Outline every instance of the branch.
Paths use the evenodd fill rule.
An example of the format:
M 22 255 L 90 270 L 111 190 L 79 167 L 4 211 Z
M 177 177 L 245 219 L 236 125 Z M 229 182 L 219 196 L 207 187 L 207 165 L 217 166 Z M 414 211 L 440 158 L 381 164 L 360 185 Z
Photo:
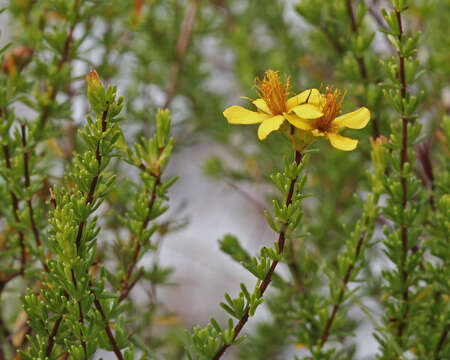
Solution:
M 94 195 L 97 183 L 98 183 L 100 173 L 101 165 L 102 158 L 100 152 L 100 140 L 97 144 L 96 153 L 96 158 L 98 166 L 97 174 L 92 180 L 90 186 L 89 192 L 87 195 L 85 203 L 86 205 L 90 204 L 93 200 Z M 78 249 L 81 243 L 82 234 L 86 221 L 82 221 L 79 225 L 77 234 L 76 239 L 76 247 L 78 251 Z M 107 127 L 106 121 L 109 108 L 107 108 L 102 115 L 102 132 L 106 132 L 106 125 Z
M 47 358 L 51 358 L 50 357 L 54 343 L 55 338 L 57 334 L 58 330 L 63 318 L 62 314 L 56 321 L 51 332 L 49 336 L 49 340 L 47 344 L 46 350 L 46 354 Z
M 385 21 L 380 13 L 376 7 L 377 3 L 376 5 L 373 1 L 366 5 L 370 14 L 374 19 L 380 28 L 385 31 L 388 31 Z M 388 41 L 390 45 L 391 49 L 392 48 L 392 44 Z
M 338 39 L 336 39 L 332 33 L 330 33 L 328 29 L 323 24 L 319 24 L 318 27 L 324 34 L 327 37 L 331 44 L 335 49 L 338 54 L 342 54 L 344 53 L 344 49 L 339 42 Z
M 24 241 L 24 235 L 21 229 L 18 232 L 19 238 L 19 242 L 21 249 L 21 262 L 20 269 L 16 275 L 21 275 L 24 273 L 26 261 L 26 249 Z M 17 223 L 21 222 L 20 221 L 18 214 L 19 209 L 17 197 L 11 189 L 10 194 L 12 200 L 13 212 L 14 217 Z M 8 145 L 3 145 L 3 148 L 5 159 L 7 169 L 12 170 L 9 151 Z M 13 277 L 8 280 L 9 282 Z
M 78 20 L 78 12 L 80 4 L 80 0 L 75 0 L 75 8 L 77 12 L 77 16 L 76 16 L 68 31 L 66 39 L 62 53 L 60 58 L 58 62 L 58 72 L 62 72 L 61 71 L 64 65 L 68 62 L 70 53 L 70 48 L 72 44 L 73 40 L 73 33 Z M 50 104 L 55 100 L 57 93 L 57 88 L 53 87 L 50 93 L 49 100 L 47 104 L 43 108 L 41 116 L 39 120 L 39 128 L 42 130 L 45 126 L 48 120 L 50 113 Z
M 237 185 L 232 181 L 227 179 L 228 178 L 223 178 L 223 181 L 229 186 L 234 189 L 247 200 L 256 208 L 257 208 L 258 212 L 264 214 L 265 206 L 260 202 L 256 199 L 254 198 L 248 193 Z
M 373 1 L 366 4 L 369 13 L 373 18 L 382 31 L 388 31 L 388 28 L 385 21 L 380 12 L 376 6 L 378 5 L 378 1 Z M 386 43 L 388 48 L 393 52 L 394 48 L 393 44 L 389 41 L 387 37 L 383 37 L 383 38 Z
M 90 204 L 93 200 L 96 186 L 99 178 L 102 158 L 100 152 L 100 144 L 101 140 L 97 143 L 96 154 L 96 158 L 98 165 L 98 170 L 96 175 L 92 180 L 90 185 L 89 192 L 86 198 L 85 204 Z M 86 220 L 79 223 L 76 239 L 76 247 L 77 253 L 81 243 L 82 235 Z M 106 122 L 109 108 L 108 106 L 102 115 L 102 132 L 106 131 L 107 124 Z M 77 300 L 80 318 L 78 322 L 83 323 L 84 319 L 81 303 Z M 47 351 L 51 352 L 54 342 L 50 337 L 47 347 Z M 85 342 L 82 338 L 82 344 L 84 351 L 86 360 L 87 358 L 87 351 Z M 72 270 L 72 281 L 76 289 L 77 286 L 77 281 Z M 57 202 L 54 202 L 53 192 L 51 191 L 52 198 L 51 202 L 55 207 Z M 67 298 L 70 296 L 66 293 L 65 296 Z M 56 326 L 56 332 L 58 331 L 59 323 L 57 328 Z M 109 324 L 107 326 L 110 333 Z M 58 320 L 62 318 L 61 316 Z
M 99 300 L 95 296 L 94 303 L 94 304 L 97 309 L 101 315 L 103 322 L 104 320 L 105 329 L 114 353 L 119 360 L 123 360 L 124 359 L 122 354 L 113 335 L 110 327 L 107 321 Z
M 91 293 L 95 296 L 94 303 L 95 306 L 101 315 L 102 318 L 105 323 L 105 327 L 104 327 L 114 352 L 119 360 L 123 360 L 123 356 L 112 333 L 111 329 L 107 321 L 104 313 L 100 303 L 95 293 L 91 289 Z M 98 165 L 98 171 L 96 176 L 92 179 L 89 192 L 86 198 L 86 204 L 91 204 L 94 198 L 95 189 L 99 179 L 102 159 L 100 152 L 100 146 L 101 140 L 97 143 L 96 154 L 96 158 Z M 76 239 L 77 251 L 81 241 L 83 228 L 86 221 L 80 223 L 79 228 Z M 107 122 L 106 122 L 109 109 L 109 105 L 102 115 L 102 132 L 104 133 L 107 128 Z M 80 322 L 82 322 L 82 311 L 80 302 L 78 302 L 79 309 L 80 313 Z M 86 346 L 83 341 L 83 346 L 86 355 Z M 72 280 L 75 280 L 74 276 Z
M 259 288 L 260 292 L 260 297 L 264 296 L 264 293 L 271 281 L 273 274 L 278 263 L 275 259 L 272 263 L 270 268 Z M 234 333 L 233 340 L 235 340 L 244 326 L 247 322 L 249 318 L 249 309 L 247 309 L 243 316 L 237 324 L 234 329 Z M 286 226 L 284 226 L 279 235 L 278 241 L 279 253 L 282 254 L 284 249 L 286 229 Z M 297 181 L 297 178 L 291 180 L 289 191 L 286 200 L 286 206 L 291 205 L 294 191 L 294 188 Z M 230 345 L 224 344 L 219 350 L 214 357 L 213 360 L 217 360 L 220 359 Z M 298 166 L 301 162 L 303 156 L 300 152 L 296 151 L 295 154 L 295 161 Z
M 129 285 L 130 278 L 139 258 L 139 253 L 141 249 L 142 245 L 140 241 L 138 241 L 134 252 L 132 261 L 124 277 L 121 282 L 122 286 L 121 294 L 120 294 L 118 302 L 122 302 L 127 296 L 136 283 L 136 281 Z M 157 193 L 157 188 L 160 184 L 161 176 L 159 175 L 155 177 L 155 183 L 153 187 L 151 195 L 148 206 L 148 212 L 146 218 L 145 218 L 141 228 L 141 231 L 145 230 L 150 220 L 151 213 L 156 199 Z M 145 170 L 145 165 L 141 164 L 140 168 Z
M 85 359 L 87 360 L 88 359 L 87 354 L 87 348 L 86 343 L 83 337 L 82 326 L 83 328 L 84 318 L 83 311 L 80 300 L 77 300 L 78 309 L 79 313 L 79 317 L 78 321 L 80 325 L 80 337 Z M 71 269 L 71 270 L 72 281 L 76 290 L 77 287 L 77 282 L 73 269 Z M 66 294 L 67 299 L 68 298 L 68 294 Z
M 172 65 L 172 70 L 170 76 L 169 82 L 166 91 L 167 97 L 165 102 L 162 108 L 167 108 L 173 99 L 176 91 L 179 75 L 189 43 L 194 25 L 197 12 L 198 8 L 198 0 L 191 0 L 187 13 L 184 19 L 183 24 L 180 30 L 176 48 L 175 50 L 176 60 Z
M 342 303 L 348 283 L 351 277 L 352 273 L 360 254 L 362 246 L 367 237 L 367 232 L 364 232 L 360 237 L 356 247 L 354 259 L 352 263 L 347 267 L 346 273 L 342 282 L 341 288 L 339 293 L 337 302 L 333 306 L 332 310 L 325 327 L 322 333 L 320 342 L 320 346 L 323 346 L 327 340 L 329 336 L 330 330 L 336 315 Z M 369 225 L 368 224 L 368 218 L 365 219 L 365 226 Z
M 351 0 L 346 0 L 346 4 L 348 12 L 350 17 L 351 23 L 352 32 L 356 35 L 358 35 L 358 25 L 355 18 Z M 356 57 L 359 67 L 361 75 L 364 80 L 368 80 L 367 71 L 363 58 L 360 57 Z
M 300 267 L 297 261 L 293 255 L 294 253 L 293 241 L 290 244 L 290 253 L 292 257 L 288 262 L 287 264 L 295 283 L 295 287 L 298 291 L 299 292 L 303 294 L 305 293 L 305 288 L 303 282 L 302 275 L 300 272 Z
M 29 157 L 30 155 L 27 146 L 26 131 L 25 124 L 21 123 L 21 132 L 22 144 L 24 151 L 23 157 L 24 169 L 24 175 L 25 187 L 27 190 L 30 186 L 29 161 Z M 26 200 L 27 206 L 28 207 L 31 226 L 32 231 L 38 250 L 41 245 L 41 242 L 38 229 L 34 217 L 34 211 L 31 197 Z M 49 270 L 47 265 L 41 258 L 40 260 L 44 269 L 47 273 Z
M 440 339 L 434 352 L 434 355 L 436 360 L 440 360 L 441 358 L 439 355 L 444 345 L 446 338 L 447 338 L 450 325 L 447 325 L 444 329 L 440 337 Z
M 403 300 L 406 307 L 398 328 L 397 336 L 401 337 L 403 334 L 409 310 L 409 288 L 407 284 L 408 278 L 408 273 L 405 268 L 409 250 L 407 242 L 407 229 L 402 219 L 401 230 L 400 228 L 403 254 L 401 264 L 401 271 L 403 284 L 406 285 L 403 291 Z M 407 157 L 407 141 L 408 137 L 407 130 L 408 119 L 402 115 L 402 143 L 400 164 L 402 176 L 401 175 L 402 198 L 402 207 L 405 212 L 407 205 L 407 188 L 406 179 L 403 173 L 404 167 L 408 160 Z M 396 51 L 399 59 L 400 67 L 401 93 L 402 99 L 406 99 L 406 94 L 407 88 L 405 72 L 405 60 L 400 51 Z M 399 10 L 395 9 L 399 29 L 398 40 L 401 41 L 403 34 L 403 30 L 401 14 Z
M 357 24 L 352 5 L 351 0 L 346 0 L 346 4 L 349 15 L 351 21 L 351 25 L 352 31 L 355 35 L 358 35 L 358 24 Z M 369 83 L 369 78 L 366 65 L 363 57 L 357 56 L 355 55 L 356 60 L 357 60 L 361 76 L 365 83 Z M 373 117 L 372 122 L 373 131 L 373 135 L 376 139 L 380 134 L 379 132 L 378 119 Z

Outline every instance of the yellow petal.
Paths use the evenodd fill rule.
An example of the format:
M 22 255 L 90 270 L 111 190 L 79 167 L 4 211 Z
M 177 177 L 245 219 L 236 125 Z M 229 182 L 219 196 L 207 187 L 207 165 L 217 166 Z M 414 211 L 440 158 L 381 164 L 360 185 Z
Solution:
M 229 123 L 234 124 L 254 124 L 262 122 L 266 119 L 271 117 L 271 115 L 251 111 L 240 106 L 231 106 L 224 111 L 223 114 Z
M 339 150 L 348 151 L 354 150 L 357 146 L 358 140 L 357 140 L 342 136 L 336 133 L 327 133 L 327 137 L 329 140 L 332 146 Z
M 267 114 L 271 114 L 271 112 L 266 103 L 264 99 L 259 98 L 259 99 L 254 100 L 252 103 L 260 110 Z
M 291 110 L 296 113 L 299 117 L 306 119 L 315 119 L 319 118 L 323 116 L 323 114 L 319 109 L 317 106 L 309 104 L 304 104 L 293 107 Z
M 366 126 L 370 119 L 370 112 L 367 108 L 363 107 L 362 108 L 347 114 L 342 115 L 333 120 L 332 125 L 334 127 L 339 127 L 337 128 L 346 127 L 353 129 L 361 129 Z
M 321 97 L 320 92 L 316 89 L 308 89 L 295 96 L 288 99 L 287 102 L 287 109 L 290 110 L 294 107 L 300 105 L 304 103 L 308 100 L 308 103 L 314 105 L 319 106 Z
M 300 118 L 294 114 L 287 114 L 285 113 L 284 115 L 287 120 L 293 125 L 297 128 L 301 129 L 302 130 L 311 130 L 314 128 L 313 127 L 308 120 Z
M 276 115 L 278 116 L 275 116 L 265 120 L 259 125 L 258 130 L 258 136 L 260 140 L 264 140 L 271 132 L 279 129 L 284 120 L 284 117 L 280 115 Z

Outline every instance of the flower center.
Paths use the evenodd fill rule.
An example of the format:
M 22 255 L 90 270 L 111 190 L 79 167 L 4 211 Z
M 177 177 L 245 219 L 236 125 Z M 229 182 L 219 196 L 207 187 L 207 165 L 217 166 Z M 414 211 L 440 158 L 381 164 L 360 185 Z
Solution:
M 332 127 L 331 124 L 336 117 L 339 111 L 345 97 L 346 93 L 345 91 L 341 96 L 341 92 L 336 88 L 334 91 L 327 87 L 324 96 L 323 94 L 324 100 L 324 104 L 321 111 L 324 115 L 320 118 L 316 120 L 316 126 L 319 130 L 323 132 L 327 132 Z
M 288 111 L 287 110 L 286 102 L 289 95 L 290 83 L 290 79 L 291 78 L 287 77 L 285 83 L 283 84 L 280 79 L 278 72 L 271 70 L 266 71 L 263 79 L 256 79 L 255 84 L 257 91 L 258 95 L 263 99 L 264 99 L 269 109 L 273 115 L 278 115 Z

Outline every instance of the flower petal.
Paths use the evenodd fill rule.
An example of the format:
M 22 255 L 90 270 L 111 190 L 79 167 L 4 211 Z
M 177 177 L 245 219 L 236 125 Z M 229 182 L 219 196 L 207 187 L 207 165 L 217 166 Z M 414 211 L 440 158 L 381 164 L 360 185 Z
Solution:
M 270 118 L 272 116 L 266 114 L 255 112 L 244 108 L 240 106 L 232 106 L 224 110 L 223 114 L 229 123 L 234 124 L 253 124 L 260 123 L 266 119 Z
M 258 136 L 260 140 L 264 140 L 272 131 L 278 130 L 281 125 L 284 121 L 284 117 L 280 115 L 276 115 L 278 116 L 275 116 L 265 120 L 259 125 L 258 130 Z
M 317 106 L 310 104 L 303 104 L 293 107 L 291 110 L 296 113 L 295 114 L 304 119 L 316 119 L 321 117 L 324 115 L 319 109 Z
M 354 150 L 357 146 L 358 140 L 342 136 L 336 133 L 327 133 L 327 137 L 329 140 L 332 146 L 339 150 L 348 151 Z
M 289 114 L 283 113 L 284 117 L 294 126 L 299 129 L 304 130 L 312 130 L 313 128 L 312 124 L 307 120 L 299 117 L 294 114 Z
M 308 89 L 295 96 L 288 99 L 286 104 L 288 110 L 290 110 L 294 107 L 307 102 L 305 101 L 308 100 L 308 103 L 311 104 L 318 106 L 320 104 L 320 100 L 321 96 L 319 91 L 316 89 Z
M 271 112 L 264 99 L 258 98 L 252 102 L 257 108 L 267 114 L 271 114 Z
M 347 114 L 342 115 L 333 120 L 332 126 L 338 128 L 347 127 L 353 129 L 361 129 L 366 126 L 370 119 L 370 112 L 366 107 L 362 107 L 357 110 Z

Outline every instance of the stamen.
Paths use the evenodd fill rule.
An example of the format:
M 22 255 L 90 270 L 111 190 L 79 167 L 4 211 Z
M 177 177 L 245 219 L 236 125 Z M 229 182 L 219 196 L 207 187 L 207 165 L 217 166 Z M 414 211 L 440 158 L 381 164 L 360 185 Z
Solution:
M 331 122 L 335 119 L 338 114 L 346 94 L 345 90 L 341 97 L 341 92 L 337 89 L 333 91 L 327 86 L 325 96 L 325 103 L 322 109 L 324 115 L 319 119 L 318 119 L 316 124 L 318 129 L 324 132 L 328 131 L 331 126 Z
M 290 83 L 290 78 L 288 77 L 283 85 L 279 77 L 278 72 L 272 70 L 268 70 L 262 80 L 256 79 L 255 85 L 259 96 L 264 99 L 268 107 L 273 115 L 281 114 L 287 111 L 286 102 L 289 95 Z

